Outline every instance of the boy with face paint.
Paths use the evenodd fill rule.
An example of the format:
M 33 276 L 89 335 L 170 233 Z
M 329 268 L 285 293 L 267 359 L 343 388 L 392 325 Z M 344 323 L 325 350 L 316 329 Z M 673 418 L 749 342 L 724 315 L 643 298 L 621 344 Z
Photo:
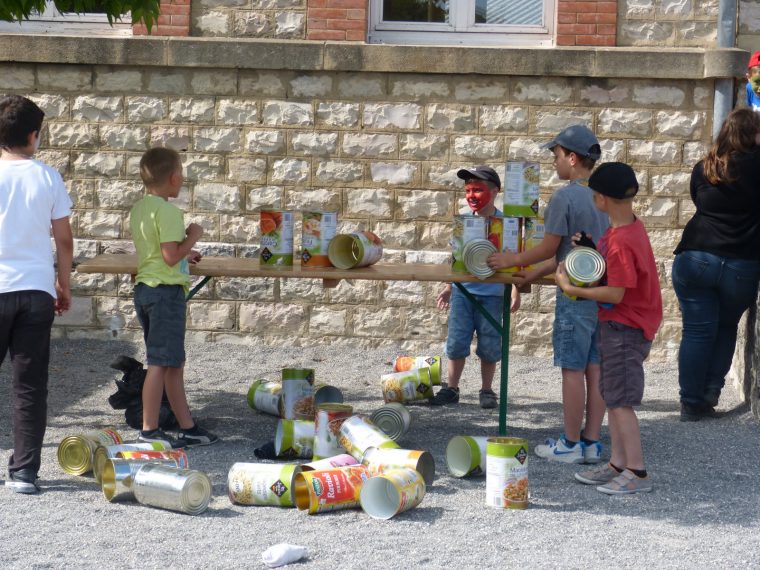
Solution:
M 551 461 L 570 463 L 596 463 L 601 461 L 602 446 L 599 440 L 606 407 L 599 391 L 600 371 L 600 358 L 596 343 L 597 309 L 596 302 L 585 299 L 570 300 L 558 287 L 556 297 L 553 335 L 554 365 L 561 367 L 564 433 L 535 447 L 535 454 Z M 585 125 L 573 125 L 563 130 L 551 141 L 543 146 L 554 154 L 554 166 L 558 177 L 569 182 L 554 193 L 545 211 L 545 237 L 537 246 L 522 252 L 507 251 L 493 254 L 488 258 L 488 265 L 494 269 L 517 266 L 526 266 L 547 262 L 530 271 L 516 274 L 530 281 L 554 271 L 556 264 L 563 261 L 573 246 L 573 236 L 582 232 L 595 239 L 600 239 L 609 224 L 607 216 L 595 207 L 588 180 L 595 163 L 601 157 L 601 148 L 595 135 Z
M 748 71 L 746 75 L 748 82 L 746 86 L 746 92 L 747 96 L 746 101 L 748 106 L 760 113 L 760 50 L 751 56 L 748 66 Z
M 445 353 L 448 359 L 447 368 L 447 385 L 441 389 L 431 401 L 431 405 L 443 405 L 459 403 L 459 384 L 475 331 L 478 339 L 476 353 L 481 361 L 481 373 L 482 383 L 479 395 L 480 406 L 485 409 L 498 407 L 498 398 L 491 388 L 497 362 L 501 360 L 501 336 L 460 291 L 448 283 L 437 297 L 437 305 L 440 310 L 450 309 L 450 314 Z M 472 214 L 486 217 L 503 215 L 494 205 L 501 186 L 500 178 L 492 168 L 484 166 L 458 170 L 457 176 L 464 181 L 465 199 Z M 504 285 L 497 283 L 473 283 L 462 284 L 469 291 L 497 322 L 501 322 L 504 298 Z M 513 313 L 520 307 L 520 293 L 513 286 L 510 309 Z

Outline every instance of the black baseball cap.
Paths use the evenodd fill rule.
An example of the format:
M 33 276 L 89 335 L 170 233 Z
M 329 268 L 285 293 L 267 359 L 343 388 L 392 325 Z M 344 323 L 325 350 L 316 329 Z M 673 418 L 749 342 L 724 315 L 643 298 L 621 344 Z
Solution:
M 469 168 L 461 169 L 457 172 L 457 176 L 461 179 L 466 181 L 474 178 L 490 182 L 496 185 L 500 190 L 501 186 L 500 178 L 495 170 L 487 166 L 477 166 Z
M 597 160 L 601 157 L 601 148 L 598 140 L 591 130 L 586 126 L 578 124 L 570 126 L 561 131 L 553 140 L 545 144 L 540 147 L 549 150 L 558 145 L 581 156 Z
M 609 162 L 601 165 L 591 174 L 588 184 L 591 189 L 603 195 L 617 199 L 621 199 L 632 198 L 637 194 L 639 187 L 634 171 L 629 165 L 619 162 Z

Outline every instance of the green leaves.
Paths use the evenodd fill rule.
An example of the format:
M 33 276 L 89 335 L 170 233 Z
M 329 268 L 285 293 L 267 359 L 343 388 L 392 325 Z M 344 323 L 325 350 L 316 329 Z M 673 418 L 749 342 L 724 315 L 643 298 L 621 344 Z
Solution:
M 159 14 L 159 0 L 52 0 L 56 10 L 62 13 L 100 13 L 105 14 L 111 26 L 117 20 L 121 20 L 125 14 L 130 14 L 132 23 L 136 24 L 142 21 L 150 31 Z M 30 15 L 43 12 L 48 4 L 47 0 L 1 0 L 0 5 L 0 20 L 11 21 L 19 21 L 28 19 Z

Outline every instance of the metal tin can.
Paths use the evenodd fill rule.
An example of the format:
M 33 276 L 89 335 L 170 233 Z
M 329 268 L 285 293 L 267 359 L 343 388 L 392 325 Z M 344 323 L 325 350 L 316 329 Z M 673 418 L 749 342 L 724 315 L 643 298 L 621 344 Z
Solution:
M 282 398 L 281 400 L 282 384 L 279 382 L 260 379 L 253 382 L 249 389 L 247 396 L 248 403 L 251 408 L 276 416 L 281 416 Z
M 275 436 L 275 453 L 278 457 L 287 458 L 312 458 L 313 454 L 313 446 L 315 434 L 315 425 L 314 421 L 306 420 L 292 420 L 282 419 L 278 421 Z
M 353 406 L 344 404 L 332 404 L 328 403 L 317 406 L 314 433 L 313 458 L 316 460 L 338 455 L 344 450 L 337 441 L 340 434 L 340 428 L 345 419 L 353 415 Z
M 388 449 L 368 448 L 364 454 L 362 463 L 368 467 L 371 476 L 381 475 L 391 469 L 408 468 L 421 473 L 426 485 L 432 485 L 435 475 L 435 464 L 433 456 L 428 451 L 399 449 Z
M 411 415 L 407 408 L 402 404 L 397 402 L 390 402 L 380 407 L 371 414 L 370 420 L 393 440 L 397 441 L 407 433 L 411 424 Z
M 188 457 L 184 449 L 170 449 L 172 450 L 156 451 L 122 451 L 116 453 L 116 458 L 127 459 L 145 459 L 152 460 L 171 459 L 176 461 L 178 467 L 185 469 L 189 467 Z
M 247 505 L 267 505 L 285 507 L 294 507 L 294 479 L 301 471 L 301 466 L 292 464 L 284 465 L 280 464 L 250 463 L 239 463 L 233 464 L 228 474 L 228 493 L 230 501 L 234 504 Z
M 498 251 L 504 251 L 507 249 L 513 252 L 518 252 L 523 250 L 520 229 L 521 231 L 520 221 L 524 218 L 505 217 L 501 219 L 502 224 L 501 245 Z M 512 267 L 500 268 L 495 271 L 498 273 L 515 273 L 520 269 L 517 265 Z
M 65 437 L 60 443 L 57 450 L 57 457 L 60 465 L 64 472 L 73 475 L 82 475 L 92 470 L 95 450 L 98 446 L 120 444 L 124 441 L 121 436 L 114 428 L 109 427 L 98 430 L 94 430 L 79 434 Z
M 325 384 L 314 384 L 313 391 L 314 405 L 317 406 L 321 404 L 332 403 L 337 403 L 339 404 L 344 402 L 344 397 L 342 391 L 337 387 Z
M 135 498 L 139 503 L 150 506 L 185 513 L 191 515 L 198 515 L 206 510 L 211 498 L 212 485 L 208 476 L 204 472 L 193 470 L 179 469 L 151 463 L 146 465 L 139 469 L 134 478 L 133 491 Z
M 260 215 L 261 242 L 260 255 L 260 266 L 270 268 L 290 268 L 293 264 L 293 212 L 277 210 L 261 210 Z
M 369 419 L 363 416 L 354 415 L 344 421 L 340 429 L 340 433 L 339 444 L 349 453 L 358 460 L 361 461 L 366 450 L 371 447 L 384 448 L 399 448 L 400 446 L 372 423 Z
M 469 273 L 480 279 L 485 279 L 493 275 L 495 271 L 487 265 L 487 260 L 490 255 L 498 252 L 497 248 L 489 241 L 485 239 L 481 240 L 472 240 L 465 245 L 462 255 L 465 266 Z
M 377 519 L 389 519 L 396 515 L 419 505 L 425 496 L 426 485 L 421 474 L 413 469 L 408 468 L 390 469 L 382 475 L 372 477 L 365 482 L 360 493 L 360 503 L 363 510 L 371 517 Z
M 502 210 L 506 216 L 524 217 L 535 217 L 538 212 L 540 164 L 536 162 L 514 161 L 507 161 L 504 185 L 503 206 Z
M 343 453 L 338 455 L 320 460 L 302 464 L 301 467 L 303 471 L 311 471 L 326 470 L 335 468 L 361 464 L 354 457 L 347 453 Z
M 475 475 L 483 475 L 486 471 L 486 461 L 487 453 L 486 446 L 488 437 L 482 436 L 455 436 L 448 443 L 445 456 L 448 469 L 450 474 L 454 477 L 460 478 Z
M 464 263 L 463 250 L 466 244 L 473 240 L 486 238 L 488 225 L 488 219 L 484 217 L 468 214 L 454 216 L 453 223 L 452 237 L 450 243 L 452 250 L 452 272 L 461 273 L 466 273 L 467 269 Z
M 603 277 L 606 269 L 606 264 L 603 256 L 595 249 L 588 247 L 579 246 L 572 249 L 565 258 L 565 268 L 568 276 L 572 284 L 581 287 L 593 286 Z
M 486 505 L 499 508 L 522 509 L 528 508 L 528 443 L 526 439 L 518 438 L 497 437 L 487 439 L 486 492 Z
M 349 269 L 369 266 L 377 262 L 381 259 L 383 252 L 382 242 L 377 235 L 369 231 L 362 231 L 354 233 L 336 235 L 331 241 L 328 250 L 328 257 L 333 266 L 340 269 Z
M 282 370 L 282 418 L 289 419 L 314 420 L 314 408 L 313 393 L 314 371 L 310 369 L 286 368 Z
M 295 477 L 295 500 L 298 510 L 308 510 L 309 514 L 359 507 L 361 487 L 369 478 L 367 467 L 360 465 L 355 465 L 326 470 L 302 472 Z
M 137 443 L 116 445 L 100 446 L 96 448 L 93 459 L 93 474 L 97 482 L 101 483 L 101 475 L 103 467 L 108 459 L 115 458 L 117 453 L 123 451 L 143 451 L 147 450 L 160 451 L 170 449 L 168 442 L 152 442 L 148 443 Z
M 302 242 L 301 265 L 305 267 L 330 267 L 331 265 L 328 255 L 329 244 L 336 234 L 337 222 L 337 212 L 309 212 L 303 211 L 302 216 Z
M 385 374 L 381 376 L 381 383 L 384 399 L 386 403 L 393 402 L 411 402 L 411 401 L 428 399 L 434 397 L 431 380 L 430 368 L 425 368 L 413 369 L 408 371 Z
M 412 369 L 428 367 L 430 370 L 431 381 L 432 385 L 440 385 L 441 381 L 441 356 L 419 356 L 415 357 L 409 356 L 399 356 L 394 360 L 393 372 L 404 372 Z
M 146 464 L 158 464 L 167 466 L 173 468 L 178 468 L 178 461 L 171 459 L 131 459 L 107 458 L 102 468 L 101 487 L 106 500 L 110 502 L 114 502 L 134 499 L 133 487 L 135 474 Z

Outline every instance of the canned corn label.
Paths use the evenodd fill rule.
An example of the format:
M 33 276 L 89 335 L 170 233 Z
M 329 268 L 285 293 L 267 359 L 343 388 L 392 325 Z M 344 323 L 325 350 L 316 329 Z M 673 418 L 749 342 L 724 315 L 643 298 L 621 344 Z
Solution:
M 230 500 L 234 503 L 244 505 L 266 505 L 287 507 L 294 506 L 293 495 L 293 480 L 296 474 L 300 473 L 300 466 L 293 465 L 243 463 L 234 463 L 228 474 L 228 492 Z
M 303 369 L 287 368 L 282 370 L 282 417 L 286 419 L 297 419 L 314 420 L 314 406 L 313 393 L 314 371 L 311 369 Z
M 247 400 L 250 407 L 257 410 L 277 416 L 281 415 L 281 401 L 282 383 L 260 379 L 254 382 L 249 389 Z
M 416 357 L 406 356 L 399 356 L 394 362 L 393 372 L 402 372 L 414 369 L 427 367 L 430 368 L 431 381 L 433 385 L 440 385 L 441 377 L 441 356 L 420 356 Z
M 339 443 L 349 453 L 358 460 L 361 461 L 364 453 L 369 447 L 386 448 L 400 448 L 398 444 L 387 436 L 384 432 L 371 423 L 367 418 L 355 415 L 345 420 L 341 426 L 340 431 Z
M 261 245 L 260 254 L 260 263 L 261 267 L 283 268 L 292 267 L 293 263 L 293 213 L 289 211 L 271 210 L 261 210 L 260 215 Z
M 486 485 L 486 505 L 499 508 L 524 509 L 528 507 L 528 445 L 527 440 L 520 438 L 512 438 L 500 437 L 487 439 Z
M 513 252 L 517 252 L 521 251 L 520 218 L 506 217 L 502 219 L 502 246 L 498 251 L 504 251 L 508 249 Z M 496 269 L 497 273 L 514 273 L 520 269 L 515 266 L 512 267 Z
M 503 197 L 504 201 L 502 210 L 505 216 L 522 217 L 535 217 L 538 213 L 540 167 L 538 162 L 508 161 L 506 166 L 505 187 Z
M 537 247 L 543 241 L 545 233 L 545 228 L 543 219 L 539 218 L 521 218 L 521 242 L 520 251 L 525 251 Z M 531 269 L 535 267 L 534 265 L 524 266 L 524 269 Z
M 488 222 L 488 218 L 472 215 L 459 215 L 454 217 L 453 224 L 452 237 L 450 244 L 452 251 L 452 272 L 463 273 L 467 273 L 467 269 L 464 263 L 463 253 L 464 247 L 467 243 L 476 239 L 485 239 L 487 234 Z
M 313 458 L 316 460 L 339 455 L 343 450 L 338 441 L 340 434 L 340 428 L 343 422 L 354 413 L 352 405 L 338 404 L 324 404 L 317 407 L 314 438 Z
M 313 453 L 313 447 L 315 431 L 315 425 L 313 421 L 305 420 L 295 420 L 281 419 L 278 423 L 275 436 L 275 452 L 278 457 L 293 458 L 311 458 Z
M 337 222 L 337 212 L 303 212 L 302 243 L 301 264 L 306 267 L 328 267 L 332 265 L 329 260 L 328 253 L 329 244 L 336 234 Z
M 426 367 L 424 368 L 412 369 L 408 371 L 385 374 L 381 376 L 381 382 L 384 399 L 386 403 L 393 402 L 407 402 L 432 398 L 433 394 L 430 368 Z

